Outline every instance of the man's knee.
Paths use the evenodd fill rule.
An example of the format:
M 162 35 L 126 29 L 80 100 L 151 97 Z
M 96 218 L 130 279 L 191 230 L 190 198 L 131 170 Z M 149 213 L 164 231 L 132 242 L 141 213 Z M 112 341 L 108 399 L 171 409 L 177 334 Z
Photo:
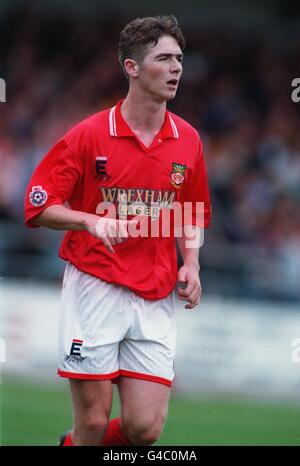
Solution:
M 107 429 L 111 407 L 112 395 L 111 381 L 97 381 L 71 380 L 72 399 L 73 403 L 74 421 L 73 435 L 75 443 L 84 445 L 91 444 L 98 444 L 99 438 L 101 440 Z
M 74 429 L 75 433 L 83 432 L 86 434 L 93 436 L 102 436 L 108 427 L 109 419 L 108 417 L 104 415 L 98 416 L 92 413 L 87 413 L 75 422 Z
M 163 428 L 165 420 L 165 416 L 158 416 L 155 418 L 130 418 L 122 420 L 122 429 L 126 435 L 129 441 L 134 445 L 151 445 L 155 443 L 159 438 Z
M 103 416 L 99 417 L 91 416 L 85 419 L 84 418 L 83 426 L 84 424 L 85 428 L 91 431 L 95 431 L 97 432 L 101 431 L 106 430 L 109 422 L 109 418 Z

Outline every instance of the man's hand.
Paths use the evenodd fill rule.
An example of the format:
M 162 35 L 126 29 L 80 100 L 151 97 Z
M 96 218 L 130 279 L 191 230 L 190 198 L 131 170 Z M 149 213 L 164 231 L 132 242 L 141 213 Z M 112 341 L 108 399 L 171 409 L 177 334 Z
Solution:
M 106 248 L 112 253 L 115 253 L 113 246 L 122 243 L 128 239 L 131 231 L 132 236 L 136 233 L 135 228 L 140 221 L 135 219 L 129 220 L 117 220 L 113 218 L 105 217 L 101 217 L 98 215 L 80 211 L 76 211 L 59 204 L 50 206 L 33 219 L 32 223 L 38 226 L 45 226 L 57 230 L 68 230 L 75 231 L 86 230 L 93 236 L 96 238 L 101 239 Z
M 199 304 L 201 296 L 201 285 L 199 275 L 199 267 L 194 264 L 186 264 L 181 267 L 178 272 L 178 282 L 182 285 L 184 285 L 184 288 L 180 287 L 180 284 L 178 289 L 179 299 L 187 301 L 189 303 L 184 307 L 187 309 L 192 309 Z
M 85 224 L 85 229 L 93 236 L 100 239 L 109 252 L 114 253 L 115 251 L 113 247 L 114 245 L 123 243 L 129 238 L 128 227 L 137 225 L 137 220 L 118 220 L 110 218 L 100 217 L 93 215 L 86 219 Z

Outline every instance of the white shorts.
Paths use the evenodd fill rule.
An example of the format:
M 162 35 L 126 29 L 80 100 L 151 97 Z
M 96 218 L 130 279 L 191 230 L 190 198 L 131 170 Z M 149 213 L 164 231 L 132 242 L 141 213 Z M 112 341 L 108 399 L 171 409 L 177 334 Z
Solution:
M 59 349 L 59 366 L 58 373 L 61 377 L 92 380 L 106 380 L 113 379 L 115 383 L 120 375 L 161 383 L 171 387 L 174 374 L 174 361 L 176 341 L 175 290 L 165 299 L 152 301 L 143 299 L 127 288 L 110 284 L 98 278 L 82 272 L 68 262 L 65 272 L 63 283 L 60 322 Z

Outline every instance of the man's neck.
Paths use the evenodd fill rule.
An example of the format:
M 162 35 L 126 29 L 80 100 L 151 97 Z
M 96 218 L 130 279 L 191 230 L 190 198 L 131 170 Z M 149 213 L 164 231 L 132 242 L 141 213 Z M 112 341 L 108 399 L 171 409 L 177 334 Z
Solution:
M 145 98 L 145 95 L 131 94 L 130 90 L 121 106 L 121 112 L 123 117 L 131 129 L 135 132 L 140 133 L 157 134 L 160 130 L 164 122 L 166 107 L 166 102 L 158 102 Z

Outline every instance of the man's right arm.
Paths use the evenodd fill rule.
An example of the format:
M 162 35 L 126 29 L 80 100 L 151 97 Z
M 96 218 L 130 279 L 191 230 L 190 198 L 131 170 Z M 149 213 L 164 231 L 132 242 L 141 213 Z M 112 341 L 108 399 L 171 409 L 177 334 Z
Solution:
M 122 243 L 127 240 L 129 235 L 127 230 L 128 222 L 124 220 L 117 220 L 108 218 L 85 212 L 72 210 L 62 205 L 51 205 L 45 209 L 39 214 L 31 220 L 31 223 L 37 226 L 42 226 L 57 230 L 70 230 L 75 231 L 86 230 L 94 237 L 101 240 L 106 248 L 112 253 L 115 253 L 113 245 Z
M 99 217 L 96 215 L 84 212 L 72 210 L 62 205 L 51 205 L 45 209 L 38 215 L 31 220 L 31 223 L 37 226 L 44 226 L 52 229 L 59 230 L 71 230 L 75 231 L 82 230 L 86 230 L 87 226 L 96 225 L 97 221 L 99 221 Z

